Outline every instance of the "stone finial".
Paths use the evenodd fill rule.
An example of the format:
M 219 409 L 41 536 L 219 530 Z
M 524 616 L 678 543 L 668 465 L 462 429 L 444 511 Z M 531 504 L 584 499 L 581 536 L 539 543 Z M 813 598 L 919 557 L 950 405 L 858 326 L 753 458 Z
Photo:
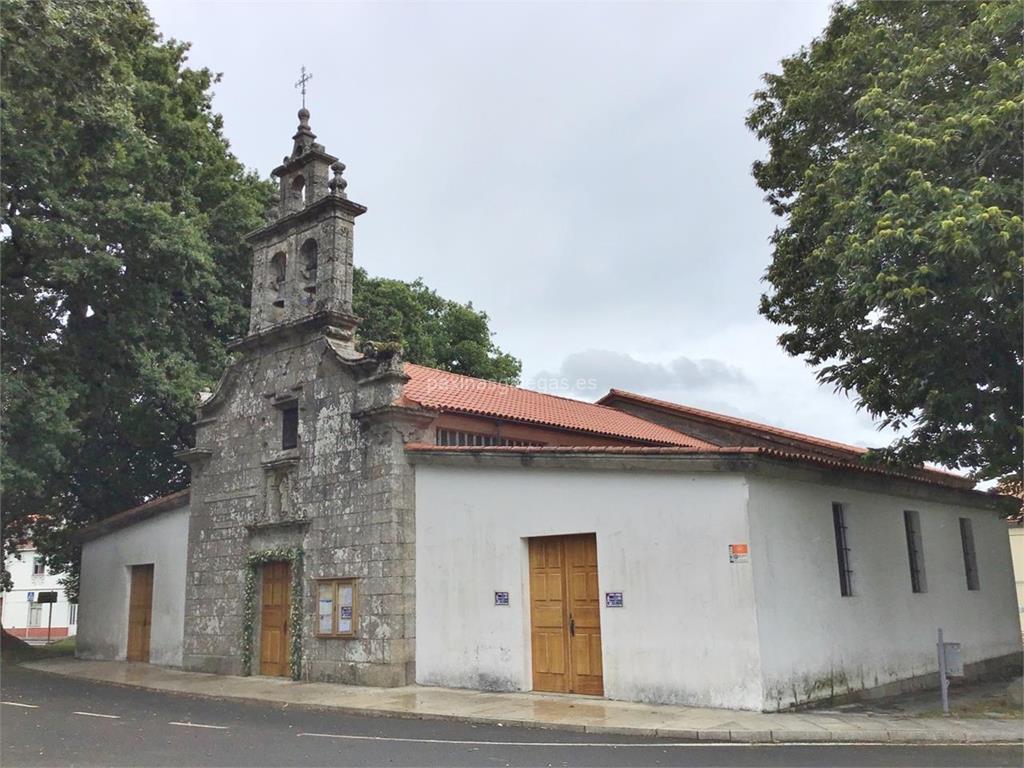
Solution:
M 338 161 L 330 165 L 334 175 L 329 183 L 329 187 L 331 194 L 343 197 L 347 197 L 346 192 L 347 182 L 343 177 L 343 173 L 346 167 L 342 162 Z
M 304 107 L 298 111 L 299 124 L 296 132 L 293 138 L 294 143 L 291 157 L 294 158 L 308 151 L 315 143 L 316 136 L 311 129 L 309 122 L 310 114 L 309 110 Z

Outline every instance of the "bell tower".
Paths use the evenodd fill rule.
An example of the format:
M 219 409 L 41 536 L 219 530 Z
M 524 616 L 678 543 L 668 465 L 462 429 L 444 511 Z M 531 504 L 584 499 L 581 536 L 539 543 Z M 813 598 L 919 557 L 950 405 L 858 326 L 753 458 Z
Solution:
M 264 335 L 281 328 L 310 325 L 323 326 L 342 343 L 351 344 L 357 322 L 352 313 L 353 241 L 355 219 L 366 211 L 365 207 L 348 199 L 343 174 L 346 166 L 317 143 L 309 123 L 310 112 L 304 107 L 298 112 L 299 126 L 293 138 L 293 150 L 272 173 L 279 181 L 278 199 L 267 213 L 268 224 L 246 237 L 253 248 L 253 278 L 249 336 Z

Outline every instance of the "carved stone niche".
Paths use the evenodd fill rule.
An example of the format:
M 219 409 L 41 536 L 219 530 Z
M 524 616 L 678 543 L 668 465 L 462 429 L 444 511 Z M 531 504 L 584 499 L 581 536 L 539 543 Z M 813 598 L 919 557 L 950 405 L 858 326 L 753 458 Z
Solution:
M 298 510 L 294 502 L 293 486 L 298 456 L 288 454 L 262 463 L 265 473 L 265 488 L 263 509 L 254 522 L 252 527 L 258 528 L 302 524 L 306 522 L 305 515 Z

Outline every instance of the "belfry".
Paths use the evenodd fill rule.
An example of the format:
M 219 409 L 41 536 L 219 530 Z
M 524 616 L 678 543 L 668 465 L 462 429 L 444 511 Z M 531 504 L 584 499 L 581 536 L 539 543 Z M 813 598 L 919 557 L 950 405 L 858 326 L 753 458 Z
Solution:
M 366 211 L 365 207 L 348 199 L 343 174 L 346 166 L 317 143 L 309 124 L 310 112 L 304 107 L 298 112 L 299 126 L 293 138 L 292 151 L 273 172 L 279 183 L 278 199 L 267 213 L 268 224 L 246 237 L 254 250 L 250 334 L 262 334 L 278 326 L 302 322 L 313 322 L 332 329 L 332 334 L 344 342 L 351 342 L 356 321 L 352 314 L 353 239 L 355 219 Z

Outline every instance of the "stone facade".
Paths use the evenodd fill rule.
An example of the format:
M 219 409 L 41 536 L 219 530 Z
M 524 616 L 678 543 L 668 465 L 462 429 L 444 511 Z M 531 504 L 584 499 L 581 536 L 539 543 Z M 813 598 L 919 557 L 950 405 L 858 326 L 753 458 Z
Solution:
M 254 252 L 251 334 L 234 345 L 235 358 L 213 395 L 200 405 L 196 425 L 196 448 L 183 456 L 193 467 L 183 666 L 187 669 L 229 674 L 241 673 L 246 560 L 249 554 L 279 547 L 303 547 L 302 606 L 302 642 L 301 678 L 369 685 L 397 686 L 414 682 L 414 536 L 414 479 L 403 449 L 405 440 L 421 440 L 432 414 L 394 406 L 407 379 L 395 354 L 357 353 L 354 343 L 356 320 L 351 314 L 353 220 L 366 209 L 346 198 L 340 174 L 344 167 L 315 143 L 303 109 L 292 155 L 274 173 L 281 181 L 280 208 L 270 213 L 268 225 L 249 236 Z M 353 638 L 318 638 L 315 579 L 320 578 L 358 578 L 357 629 Z M 285 413 L 298 407 L 298 439 L 295 448 L 282 447 Z M 258 624 L 254 629 L 253 674 L 259 674 Z M 327 167 L 334 167 L 334 179 L 327 183 Z

